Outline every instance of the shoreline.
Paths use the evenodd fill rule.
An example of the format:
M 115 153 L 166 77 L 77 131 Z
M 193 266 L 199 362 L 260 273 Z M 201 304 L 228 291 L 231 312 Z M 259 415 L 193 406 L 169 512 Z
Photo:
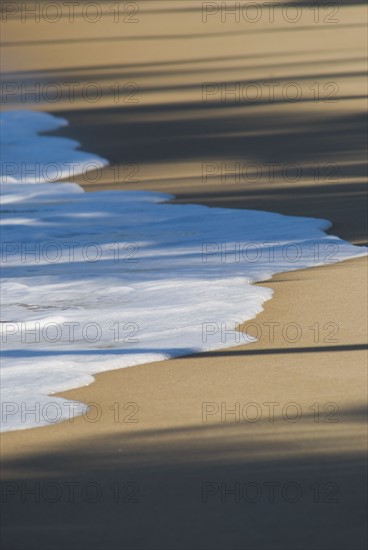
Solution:
M 364 347 L 367 330 L 367 257 L 285 273 L 259 284 L 275 291 L 252 324 L 262 337 L 255 343 L 97 374 L 93 384 L 58 394 L 62 398 L 91 403 L 95 418 L 81 416 L 49 427 L 1 433 L 2 513 L 2 546 L 7 550 L 245 550 L 364 550 L 367 545 L 367 474 L 366 453 L 367 357 Z M 280 20 L 280 9 L 276 26 L 263 18 L 257 25 L 240 23 L 214 16 L 203 25 L 200 1 L 191 0 L 197 9 L 183 11 L 184 1 L 175 0 L 167 11 L 165 3 L 151 0 L 149 10 L 143 1 L 138 25 L 104 17 L 94 25 L 80 15 L 74 26 L 64 17 L 56 24 L 11 18 L 4 25 L 4 58 L 10 86 L 5 108 L 34 107 L 68 119 L 70 125 L 52 134 L 77 140 L 83 150 L 108 159 L 111 167 L 71 179 L 89 191 L 101 189 L 151 190 L 175 195 L 174 202 L 266 211 L 332 220 L 332 233 L 353 244 L 367 244 L 366 166 L 362 157 L 366 138 L 365 99 L 366 79 L 364 58 L 366 12 L 361 1 L 339 5 L 338 22 L 330 25 L 327 42 L 321 23 L 326 15 L 303 5 L 299 23 Z M 241 97 L 227 99 L 222 83 L 259 84 L 262 94 L 279 81 L 274 102 L 243 105 Z M 129 105 L 124 87 L 130 81 L 136 85 L 138 105 Z M 284 92 L 292 82 L 302 91 L 301 101 L 292 102 Z M 91 82 L 102 95 L 98 103 L 87 100 L 84 93 Z M 50 83 L 63 93 L 60 102 L 44 100 Z M 203 96 L 203 81 L 215 83 L 215 98 Z M 24 82 L 37 92 L 25 102 L 21 87 Z M 110 88 L 116 82 L 122 86 L 117 102 Z M 65 93 L 78 76 L 73 98 Z M 336 97 L 328 102 L 329 82 Z M 119 33 L 123 40 L 110 41 Z M 300 339 L 292 341 L 299 329 Z
M 288 319 L 288 313 L 280 308 L 279 304 L 273 301 L 284 303 L 287 296 L 299 293 L 298 285 L 302 281 L 306 284 L 309 279 L 321 279 L 325 281 L 329 279 L 329 271 L 336 270 L 342 265 L 349 273 L 351 269 L 358 278 L 364 279 L 364 270 L 368 276 L 368 257 L 364 257 L 348 259 L 328 265 L 318 265 L 306 268 L 275 274 L 271 279 L 254 283 L 254 285 L 272 289 L 274 295 L 264 303 L 262 312 L 252 319 L 238 325 L 237 331 L 242 334 L 248 326 L 247 335 L 252 335 L 249 327 L 256 329 L 253 335 L 256 336 L 257 328 L 266 327 L 266 331 L 261 330 L 261 338 L 254 342 L 244 344 L 240 341 L 232 346 L 226 347 L 211 351 L 195 352 L 190 354 L 153 362 L 98 373 L 93 375 L 95 380 L 90 384 L 50 395 L 50 401 L 53 395 L 57 397 L 64 397 L 73 401 L 78 393 L 91 393 L 94 397 L 98 394 L 97 385 L 102 382 L 105 387 L 104 378 L 115 377 L 120 377 L 125 370 L 151 368 L 155 365 L 162 366 L 167 365 L 168 371 L 170 363 L 177 363 L 183 360 L 193 362 L 198 359 L 209 359 L 219 357 L 235 357 L 242 352 L 250 358 L 258 355 L 287 354 L 331 352 L 340 350 L 349 352 L 349 348 L 364 352 L 367 348 L 362 337 L 364 333 L 364 323 L 349 342 L 340 346 L 340 340 L 334 337 L 340 332 L 340 328 L 329 327 L 325 335 L 321 333 L 316 329 L 307 326 L 308 322 L 299 325 L 301 329 L 301 338 L 295 342 L 291 342 L 295 335 L 288 339 L 272 326 L 273 312 L 278 311 L 282 318 Z M 29 434 L 60 427 L 66 428 L 68 424 L 78 420 L 83 420 L 80 415 L 53 425 L 1 433 L 2 437 Z M 337 304 L 329 303 L 334 312 L 338 311 Z M 361 284 L 360 293 L 364 297 L 364 284 Z M 83 400 L 89 403 L 95 403 L 95 399 Z M 351 328 L 347 332 L 351 338 Z M 343 274 L 339 274 L 341 279 L 345 278 Z M 285 324 L 294 325 L 294 321 Z M 366 313 L 365 325 L 368 320 Z M 368 290 L 365 294 L 368 300 Z M 319 295 L 324 294 L 321 289 Z M 278 286 L 281 282 L 282 288 Z
M 164 548 L 178 547 L 175 531 L 180 528 L 180 518 L 183 513 L 192 526 L 191 532 L 182 533 L 182 541 L 188 545 L 194 536 L 199 541 L 204 528 L 207 540 L 200 547 L 224 548 L 232 518 L 243 535 L 251 529 L 268 526 L 261 536 L 249 535 L 258 548 L 268 548 L 272 540 L 272 521 L 268 514 L 271 505 L 279 525 L 288 529 L 282 545 L 291 550 L 301 529 L 306 537 L 318 535 L 319 547 L 349 549 L 353 536 L 358 548 L 365 548 L 365 529 L 364 510 L 366 390 L 365 352 L 362 348 L 367 322 L 362 295 L 366 290 L 367 259 L 362 258 L 328 266 L 276 275 L 273 280 L 261 284 L 273 289 L 275 294 L 255 321 L 263 330 L 276 320 L 282 326 L 298 321 L 303 333 L 301 341 L 293 345 L 285 341 L 276 329 L 274 342 L 270 343 L 267 331 L 259 342 L 233 348 L 97 374 L 93 384 L 57 395 L 69 399 L 95 403 L 93 411 L 100 410 L 101 416 L 96 422 L 83 417 L 52 426 L 2 434 L 2 479 L 29 490 L 50 485 L 59 487 L 62 496 L 53 508 L 43 501 L 19 508 L 22 489 L 9 498 L 3 517 L 9 521 L 5 536 L 16 547 L 24 543 L 24 533 L 33 534 L 26 548 L 61 548 L 67 538 L 59 533 L 60 546 L 54 542 L 53 528 L 40 544 L 38 535 L 56 516 L 64 522 L 68 519 L 66 487 L 71 483 L 98 486 L 104 497 L 93 507 L 76 491 L 72 531 L 75 548 L 84 548 L 86 539 L 90 548 L 100 549 L 105 545 L 116 549 L 116 517 L 124 517 L 123 530 L 119 536 L 130 549 L 158 548 L 163 536 L 158 518 L 164 516 L 173 529 L 165 534 Z M 219 492 L 209 493 L 206 507 L 201 496 L 205 482 L 230 487 L 252 484 L 263 489 L 256 516 L 250 510 L 244 515 L 251 502 L 243 499 L 237 504 L 230 498 L 226 509 Z M 298 486 L 304 495 L 296 506 L 282 500 L 276 509 L 264 495 L 269 483 Z M 310 487 L 314 484 L 338 491 L 338 501 L 332 505 L 314 503 Z M 128 481 L 139 495 L 134 506 L 112 498 L 111 489 L 118 482 L 125 488 Z M 329 333 L 322 329 L 332 318 L 339 326 L 337 343 L 322 342 Z M 213 525 L 213 515 L 220 505 L 227 528 Z M 321 327 L 320 341 L 317 345 L 309 328 L 317 321 Z M 341 304 L 334 301 L 335 293 L 345 296 Z M 348 297 L 344 291 L 347 279 L 352 288 Z M 136 536 L 142 521 L 148 530 Z M 110 525 L 102 540 L 98 530 Z M 325 529 L 326 525 L 340 525 L 332 532 Z M 83 526 L 86 520 L 90 526 L 87 534 Z M 12 530 L 21 521 L 23 529 Z M 317 518 L 324 519 L 319 528 Z M 294 523 L 290 528 L 290 513 Z
M 91 383 L 60 392 L 53 392 L 48 395 L 50 404 L 53 398 L 64 397 L 71 402 L 80 401 L 77 395 L 80 390 L 88 389 L 95 385 L 101 377 L 128 369 L 143 367 L 155 364 L 159 369 L 164 363 L 215 357 L 221 354 L 225 356 L 236 357 L 238 352 L 243 352 L 249 356 L 278 353 L 285 353 L 286 349 L 293 353 L 313 353 L 337 351 L 349 351 L 349 345 L 334 345 L 338 342 L 334 337 L 340 329 L 332 323 L 326 323 L 329 327 L 323 329 L 327 332 L 322 339 L 320 326 L 304 327 L 294 321 L 287 323 L 282 328 L 282 341 L 279 334 L 277 341 L 280 347 L 275 350 L 269 346 L 274 341 L 279 323 L 274 321 L 266 321 L 263 325 L 259 322 L 259 318 L 269 318 L 270 314 L 267 308 L 273 309 L 270 304 L 279 290 L 277 283 L 283 283 L 284 292 L 288 290 L 285 286 L 292 276 L 304 278 L 309 271 L 329 268 L 341 264 L 352 264 L 354 268 L 365 270 L 368 278 L 368 256 L 363 256 L 355 258 L 348 258 L 328 265 L 324 264 L 275 274 L 268 280 L 251 283 L 255 285 L 271 289 L 274 295 L 264 302 L 261 312 L 251 319 L 242 323 L 238 323 L 235 329 L 239 334 L 239 338 L 234 337 L 234 345 L 226 346 L 206 351 L 200 351 L 156 361 L 150 361 L 140 364 L 102 371 L 91 375 L 94 379 Z M 0 432 L 1 436 L 12 433 L 38 431 L 43 428 L 52 428 L 61 424 L 65 425 L 72 423 L 81 416 L 88 418 L 87 412 L 80 415 L 72 415 L 68 418 L 54 423 L 24 429 L 19 428 L 9 431 Z M 368 350 L 368 346 L 362 340 L 350 348 L 361 351 Z M 303 332 L 307 333 L 307 328 L 309 332 L 306 346 L 299 347 L 300 340 L 304 337 Z M 96 403 L 95 396 L 99 393 L 94 388 L 91 394 L 95 398 L 81 403 Z M 314 348 L 310 346 L 312 336 L 315 344 L 317 339 L 319 345 Z M 259 338 L 254 342 L 249 342 L 248 337 Z M 296 340 L 298 332 L 301 337 Z M 368 301 L 368 291 L 366 297 Z M 293 335 L 288 334 L 292 331 Z

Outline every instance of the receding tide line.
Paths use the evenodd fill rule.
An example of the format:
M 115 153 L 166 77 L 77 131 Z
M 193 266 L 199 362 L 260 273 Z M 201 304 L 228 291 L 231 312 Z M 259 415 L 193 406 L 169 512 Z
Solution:
M 238 324 L 255 318 L 262 310 L 263 303 L 272 297 L 272 290 L 252 284 L 269 279 L 275 274 L 339 261 L 366 254 L 366 249 L 354 246 L 324 232 L 331 224 L 327 220 L 288 216 L 267 212 L 188 205 L 168 204 L 169 195 L 148 192 L 120 191 L 105 191 L 86 193 L 76 184 L 51 182 L 42 178 L 42 174 L 54 174 L 58 180 L 73 168 L 74 174 L 87 168 L 107 165 L 105 160 L 76 149 L 80 145 L 72 140 L 38 134 L 66 124 L 66 121 L 47 114 L 28 111 L 15 111 L 2 113 L 1 122 L 3 139 L 1 168 L 2 236 L 1 250 L 2 272 L 2 320 L 0 331 L 3 352 L 1 364 L 2 396 L 2 430 L 15 430 L 49 424 L 83 412 L 86 406 L 53 397 L 54 393 L 90 384 L 95 373 L 201 352 L 208 352 L 236 345 L 239 341 Z M 245 336 L 249 342 L 255 339 Z

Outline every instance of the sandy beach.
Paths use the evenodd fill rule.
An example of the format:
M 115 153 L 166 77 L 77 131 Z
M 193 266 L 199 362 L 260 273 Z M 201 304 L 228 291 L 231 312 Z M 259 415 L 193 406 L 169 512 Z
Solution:
M 45 549 L 228 550 L 361 550 L 366 548 L 367 476 L 366 454 L 367 356 L 367 261 L 364 257 L 335 264 L 284 273 L 260 284 L 275 291 L 258 317 L 241 328 L 259 339 L 245 346 L 241 339 L 228 349 L 99 374 L 92 385 L 60 394 L 67 399 L 91 404 L 91 416 L 41 428 L 9 432 L 1 436 L 2 504 L 2 547 L 8 550 Z M 307 2 L 300 2 L 301 18 L 294 24 L 277 14 L 274 22 L 264 12 L 258 22 L 222 20 L 220 11 L 203 21 L 202 2 L 139 2 L 139 13 L 124 13 L 138 22 L 131 25 L 104 15 L 93 25 L 79 15 L 77 26 L 65 17 L 53 25 L 44 19 L 24 24 L 16 14 L 3 24 L 3 69 L 17 88 L 10 88 L 5 109 L 34 108 L 67 118 L 70 125 L 53 133 L 80 141 L 82 149 L 109 159 L 110 167 L 72 178 L 89 192 L 108 189 L 161 191 L 175 196 L 173 202 L 277 212 L 290 215 L 330 219 L 331 233 L 358 245 L 367 244 L 364 152 L 366 125 L 364 118 L 366 83 L 364 75 L 365 12 L 362 2 L 340 2 L 338 13 L 321 12 L 318 24 Z M 264 95 L 256 101 L 222 93 L 221 83 L 258 83 Z M 136 84 L 136 104 L 110 93 L 115 82 Z M 40 84 L 38 102 L 26 101 L 20 83 Z M 63 88 L 63 96 L 56 102 L 45 101 L 45 87 L 52 82 Z M 97 102 L 86 101 L 81 89 L 92 82 L 103 90 Z M 292 83 L 303 91 L 299 101 L 289 100 L 284 91 Z M 72 101 L 65 96 L 65 82 L 77 82 Z M 203 82 L 215 84 L 210 96 L 203 98 Z M 279 83 L 271 100 L 264 83 Z M 332 101 L 314 95 L 317 89 L 323 94 L 336 93 Z

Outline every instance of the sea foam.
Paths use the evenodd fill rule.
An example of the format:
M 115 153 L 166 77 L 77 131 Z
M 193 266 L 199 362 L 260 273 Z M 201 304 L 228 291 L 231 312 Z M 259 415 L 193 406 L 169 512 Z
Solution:
M 237 325 L 253 318 L 262 311 L 262 304 L 272 296 L 272 290 L 252 284 L 267 280 L 277 273 L 331 263 L 366 254 L 366 249 L 354 246 L 324 232 L 331 225 L 327 220 L 285 216 L 274 213 L 234 209 L 210 208 L 204 206 L 168 204 L 169 195 L 148 192 L 114 191 L 86 193 L 75 183 L 49 183 L 49 167 L 59 179 L 74 166 L 74 172 L 106 164 L 104 160 L 77 150 L 78 143 L 71 140 L 37 134 L 67 124 L 64 120 L 45 114 L 26 111 L 3 113 L 2 118 L 2 232 L 2 317 L 1 330 L 2 430 L 24 429 L 52 423 L 87 411 L 84 404 L 68 402 L 51 394 L 92 383 L 94 373 L 232 346 L 254 339 L 243 334 L 240 341 Z M 47 182 L 39 175 L 47 173 Z

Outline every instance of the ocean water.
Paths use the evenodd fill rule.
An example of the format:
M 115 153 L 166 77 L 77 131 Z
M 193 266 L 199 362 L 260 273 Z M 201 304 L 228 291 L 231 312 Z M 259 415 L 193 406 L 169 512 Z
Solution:
M 129 191 L 86 193 L 76 184 L 56 182 L 72 172 L 77 173 L 106 164 L 105 160 L 77 150 L 79 144 L 71 140 L 38 134 L 66 124 L 64 120 L 42 113 L 16 111 L 2 113 L 1 208 L 1 340 L 2 344 L 1 373 L 2 410 L 1 427 L 3 431 L 46 425 L 84 413 L 87 406 L 56 397 L 54 393 L 92 383 L 94 373 L 152 362 L 197 352 L 220 349 L 253 340 L 235 330 L 238 324 L 255 318 L 272 294 L 271 289 L 255 286 L 255 282 L 268 280 L 277 273 L 331 263 L 366 254 L 366 248 L 354 246 L 324 232 L 331 224 L 326 220 L 287 216 L 266 212 L 168 204 L 169 195 Z

